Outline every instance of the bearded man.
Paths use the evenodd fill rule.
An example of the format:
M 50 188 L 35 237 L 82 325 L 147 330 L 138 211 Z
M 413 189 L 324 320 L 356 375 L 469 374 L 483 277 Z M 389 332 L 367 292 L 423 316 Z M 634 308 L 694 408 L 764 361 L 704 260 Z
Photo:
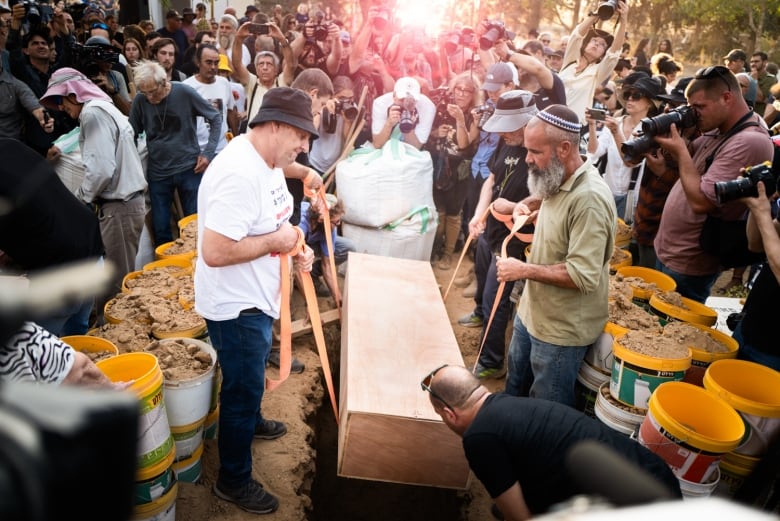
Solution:
M 533 244 L 527 263 L 516 258 L 498 259 L 497 264 L 498 281 L 526 280 L 525 286 L 515 319 L 512 339 L 510 343 L 506 393 L 518 396 L 528 396 L 550 400 L 573 406 L 575 383 L 580 364 L 590 346 L 603 330 L 608 317 L 609 261 L 613 252 L 617 218 L 614 198 L 595 167 L 579 155 L 580 125 L 576 113 L 562 105 L 551 105 L 532 118 L 525 130 L 530 197 L 516 204 L 514 216 L 526 215 L 536 223 Z

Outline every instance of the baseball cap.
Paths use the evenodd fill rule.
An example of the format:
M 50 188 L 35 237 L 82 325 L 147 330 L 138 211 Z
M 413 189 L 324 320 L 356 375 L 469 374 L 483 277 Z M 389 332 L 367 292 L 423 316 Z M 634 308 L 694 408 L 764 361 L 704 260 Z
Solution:
M 167 11 L 166 15 L 166 19 L 173 18 L 182 19 L 182 17 L 180 13 L 176 10 L 172 9 Z
M 313 124 L 311 108 L 312 101 L 309 95 L 300 90 L 287 87 L 273 87 L 263 95 L 261 106 L 257 114 L 248 125 L 251 129 L 259 123 L 272 121 L 285 123 L 311 134 L 313 138 L 318 138 L 319 134 Z
M 693 77 L 683 77 L 685 78 L 680 78 L 672 89 L 669 94 L 662 94 L 657 96 L 658 99 L 678 104 L 684 104 L 688 102 L 685 96 L 685 91 L 690 82 L 693 80 Z
M 513 66 L 504 62 L 499 62 L 490 66 L 485 77 L 485 80 L 482 86 L 482 90 L 489 91 L 494 91 L 498 90 L 507 83 L 516 83 L 515 76 L 512 72 Z
M 396 82 L 394 88 L 394 93 L 397 98 L 402 99 L 410 96 L 417 101 L 420 99 L 421 95 L 420 85 L 418 81 L 410 77 L 401 77 Z
M 538 112 L 533 94 L 524 90 L 514 90 L 502 93 L 497 102 L 495 111 L 484 125 L 483 129 L 488 132 L 513 132 L 525 126 L 532 118 Z
M 747 56 L 745 52 L 741 49 L 732 49 L 727 55 L 723 57 L 724 60 L 733 61 L 747 61 Z
M 259 12 L 259 9 L 254 5 L 250 5 L 246 7 L 245 13 L 252 12 Z

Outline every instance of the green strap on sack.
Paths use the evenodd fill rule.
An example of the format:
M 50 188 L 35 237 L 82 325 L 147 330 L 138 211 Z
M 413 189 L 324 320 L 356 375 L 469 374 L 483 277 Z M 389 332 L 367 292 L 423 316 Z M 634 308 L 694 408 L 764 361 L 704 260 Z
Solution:
M 429 206 L 423 205 L 414 208 L 401 217 L 380 227 L 380 229 L 387 230 L 393 230 L 405 221 L 410 219 L 415 215 L 419 213 L 421 217 L 422 223 L 420 234 L 425 234 L 427 230 L 429 221 L 431 217 L 431 212 Z

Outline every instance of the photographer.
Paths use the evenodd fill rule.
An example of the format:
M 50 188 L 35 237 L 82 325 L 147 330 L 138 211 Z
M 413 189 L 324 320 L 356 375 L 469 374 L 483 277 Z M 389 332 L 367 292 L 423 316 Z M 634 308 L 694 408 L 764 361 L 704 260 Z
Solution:
M 734 329 L 733 336 L 739 343 L 738 358 L 758 363 L 780 371 L 780 352 L 778 348 L 775 327 L 775 305 L 780 297 L 780 223 L 773 215 L 772 208 L 777 199 L 777 194 L 767 194 L 764 182 L 758 182 L 756 186 L 757 190 L 757 197 L 748 197 L 740 199 L 750 210 L 746 227 L 749 248 L 753 251 L 766 253 L 767 260 L 761 267 L 742 310 L 743 316 Z
M 724 66 L 713 66 L 699 71 L 686 89 L 687 104 L 693 111 L 701 135 L 691 143 L 690 151 L 677 126 L 672 123 L 668 135 L 658 135 L 653 139 L 677 162 L 680 176 L 668 195 L 654 245 L 657 257 L 656 269 L 669 275 L 677 282 L 677 291 L 684 296 L 703 303 L 709 297 L 711 288 L 721 271 L 721 259 L 703 250 L 700 241 L 708 215 L 727 221 L 739 220 L 746 208 L 739 202 L 720 203 L 715 192 L 715 183 L 736 179 L 741 169 L 748 165 L 756 165 L 772 158 L 773 148 L 762 119 L 751 111 L 743 97 L 736 77 Z
M 601 19 L 598 13 L 590 13 L 575 29 L 570 36 L 563 59 L 563 67 L 559 73 L 566 89 L 567 106 L 577 114 L 581 122 L 585 124 L 585 109 L 591 107 L 597 86 L 609 78 L 618 62 L 627 30 L 628 4 L 621 0 L 612 0 L 612 4 L 617 4 L 614 10 L 619 13 L 619 19 L 614 36 L 605 31 L 595 28 L 595 24 Z
M 342 44 L 338 25 L 324 21 L 324 14 L 320 12 L 316 14 L 314 18 L 308 20 L 303 28 L 304 38 L 294 40 L 292 44 L 294 55 L 298 57 L 297 72 L 309 68 L 319 68 L 331 77 L 337 74 L 341 60 Z
M 87 76 L 111 98 L 111 100 L 124 115 L 128 115 L 130 111 L 131 101 L 127 85 L 123 76 L 120 72 L 113 70 L 112 65 L 118 60 L 118 53 L 108 40 L 99 36 L 93 36 L 86 41 L 86 48 L 95 47 L 97 52 L 90 52 L 87 56 L 87 60 L 79 65 L 78 69 Z
M 410 77 L 402 77 L 396 81 L 393 91 L 385 94 L 375 99 L 372 108 L 372 142 L 375 148 L 379 149 L 389 140 L 394 129 L 398 125 L 401 135 L 401 140 L 413 146 L 419 150 L 428 139 L 433 125 L 433 121 L 436 113 L 436 108 L 429 98 L 422 94 L 419 82 L 415 79 Z
M 353 82 L 346 76 L 336 76 L 333 80 L 333 86 L 334 96 L 326 102 L 325 106 L 322 110 L 318 129 L 320 137 L 311 144 L 309 156 L 310 165 L 322 175 L 334 165 L 340 156 L 347 138 L 347 134 L 353 121 L 358 115 L 354 97 Z

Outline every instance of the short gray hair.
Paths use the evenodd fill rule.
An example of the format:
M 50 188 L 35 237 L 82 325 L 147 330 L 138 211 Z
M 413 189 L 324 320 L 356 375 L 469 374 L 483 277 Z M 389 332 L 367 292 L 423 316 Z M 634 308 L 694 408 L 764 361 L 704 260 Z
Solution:
M 276 53 L 266 50 L 264 50 L 257 53 L 255 57 L 254 64 L 257 68 L 257 63 L 259 59 L 265 56 L 269 56 L 272 57 L 275 66 L 278 71 L 279 63 L 280 65 L 280 60 Z
M 147 85 L 150 83 L 161 84 L 167 80 L 167 75 L 165 69 L 156 61 L 148 60 L 144 60 L 133 69 L 134 81 L 136 88 L 140 89 L 142 85 Z

